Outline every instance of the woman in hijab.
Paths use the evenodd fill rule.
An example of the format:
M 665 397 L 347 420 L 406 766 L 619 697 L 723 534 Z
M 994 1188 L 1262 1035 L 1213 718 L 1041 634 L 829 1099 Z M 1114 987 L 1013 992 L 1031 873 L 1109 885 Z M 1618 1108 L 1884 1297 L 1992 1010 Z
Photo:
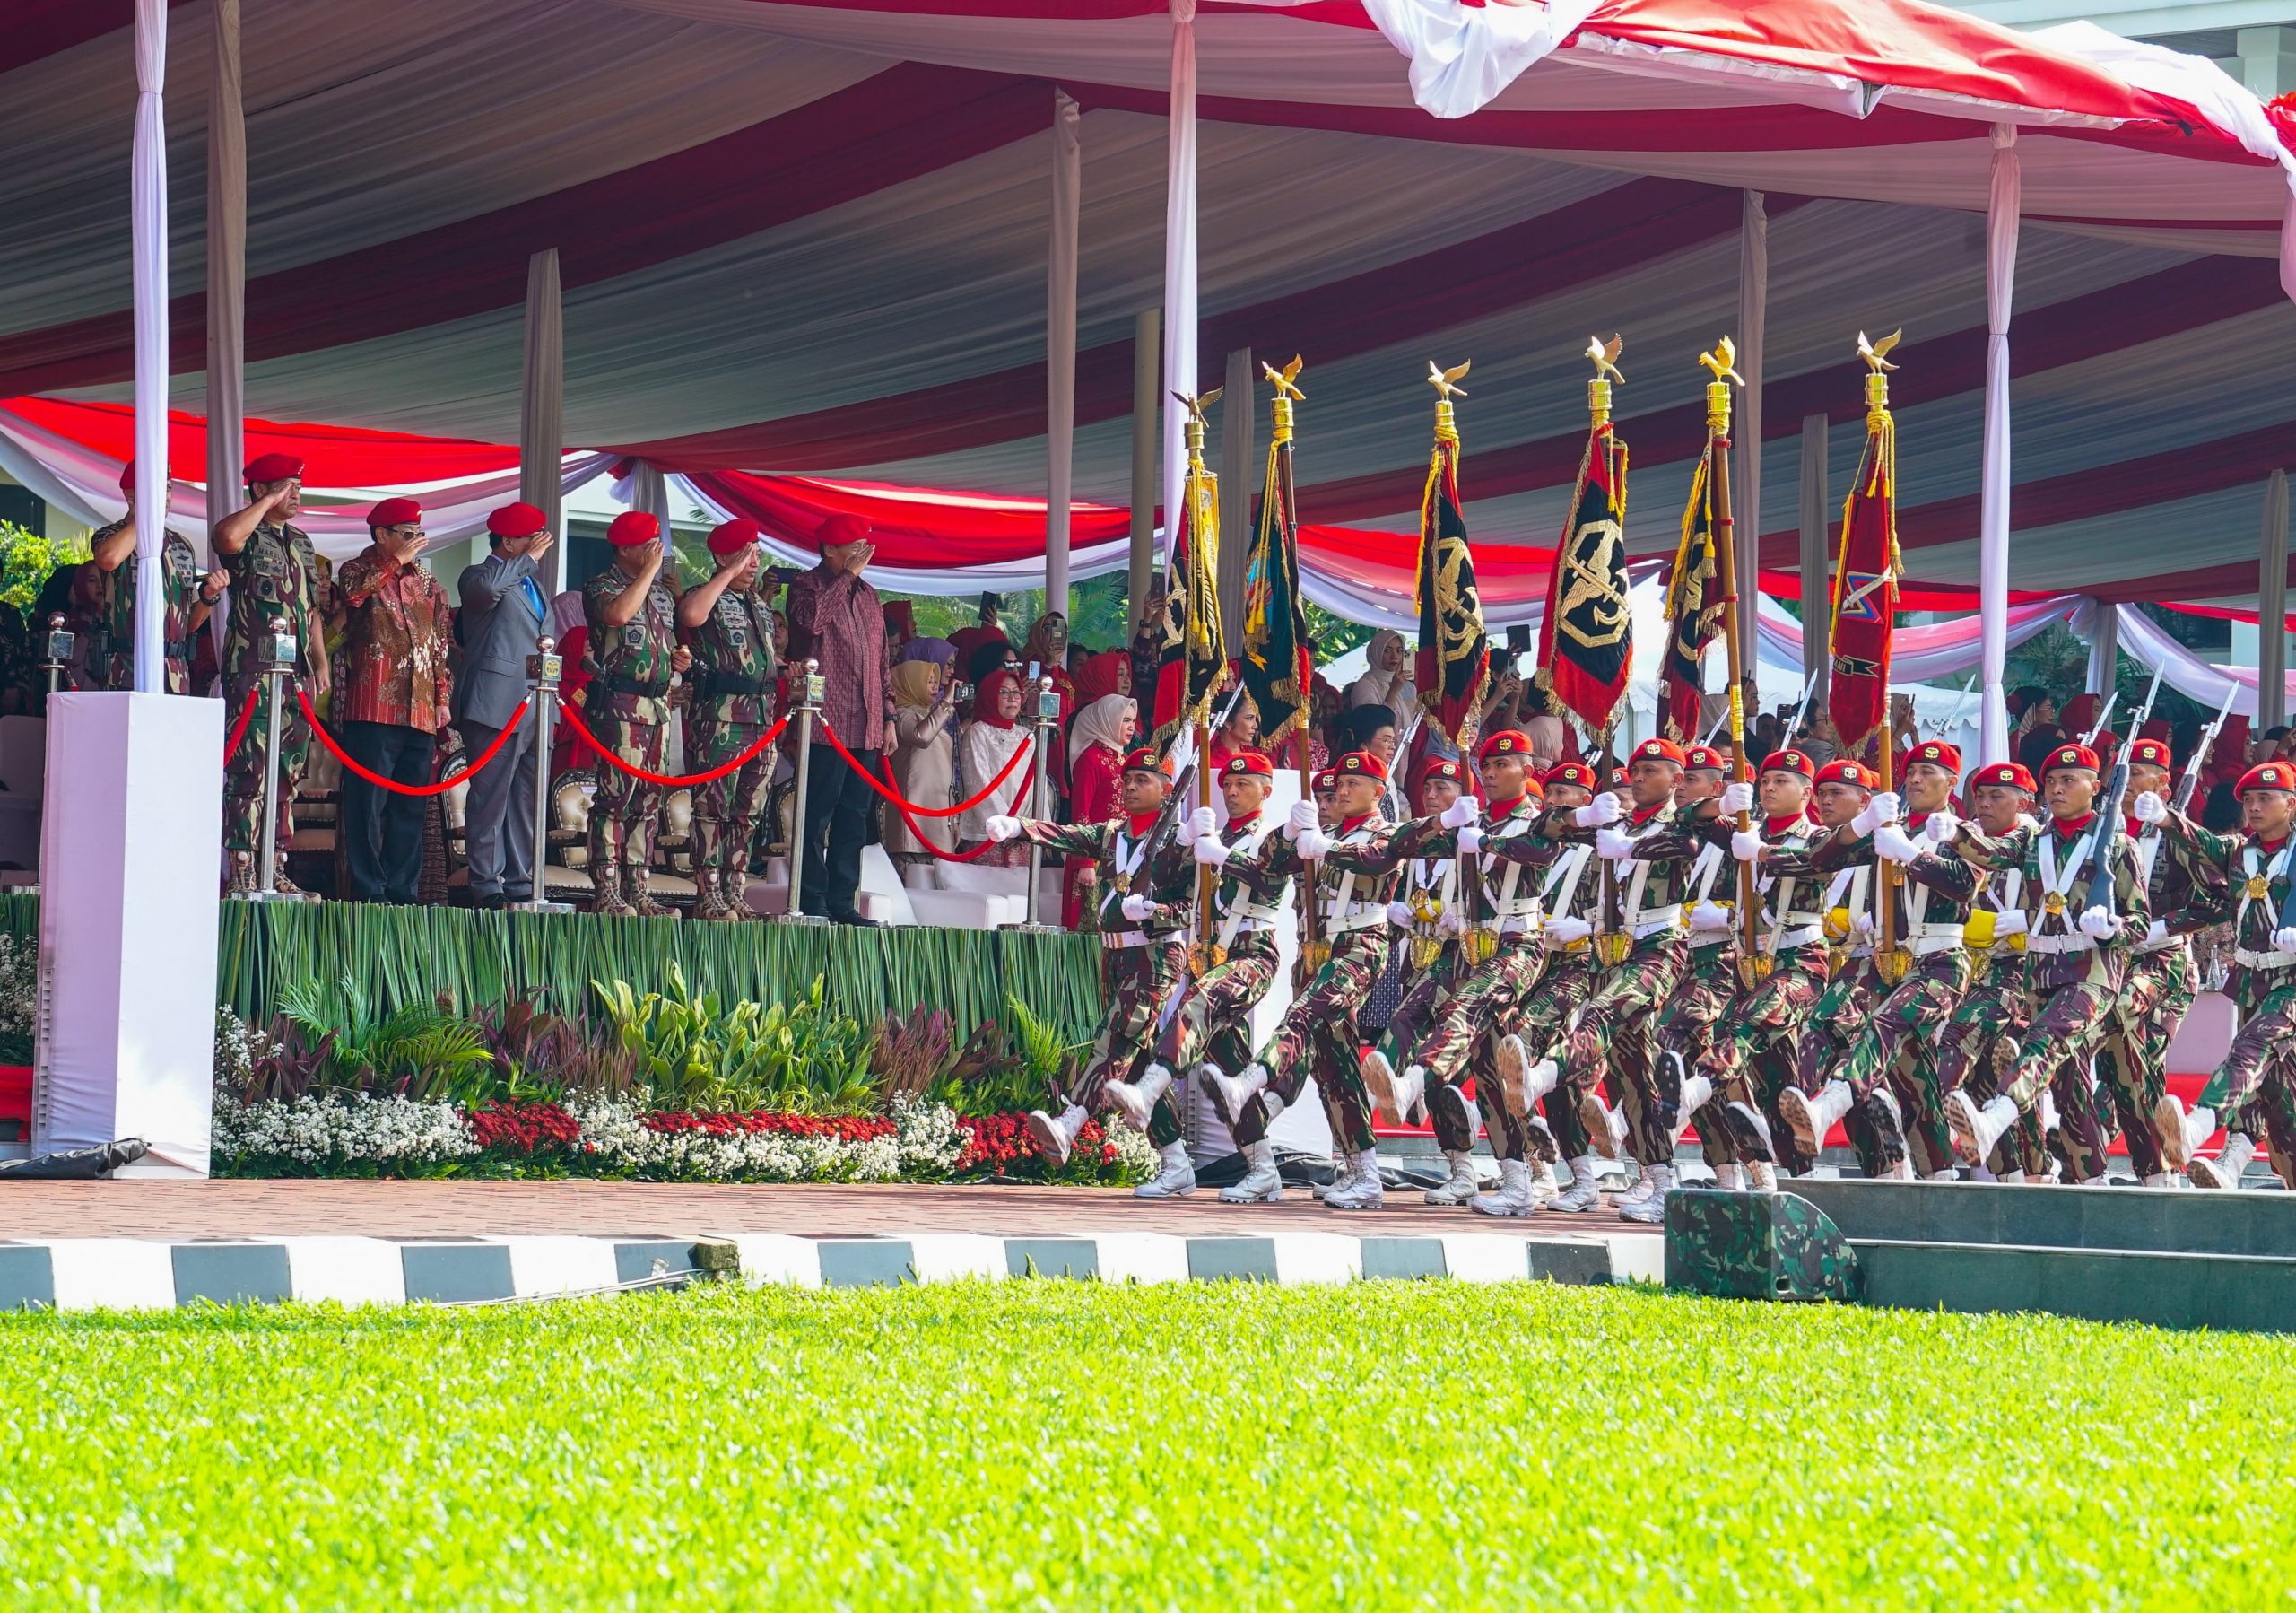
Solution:
M 1024 666 L 1034 663 L 1042 674 L 1049 676 L 1060 702 L 1057 733 L 1065 734 L 1078 704 L 1079 691 L 1075 681 L 1067 669 L 1068 624 L 1065 615 L 1048 611 L 1031 625 L 1020 657 Z M 1071 793 L 1065 747 L 1057 745 L 1047 759 L 1048 780 L 1063 800 Z
M 977 689 L 970 716 L 957 737 L 960 799 L 981 797 L 957 819 L 962 850 L 970 850 L 987 841 L 987 821 L 992 815 L 1014 815 L 1032 778 L 1032 766 L 1025 762 L 1004 771 L 1026 742 L 1030 732 L 1017 722 L 1023 702 L 1023 679 L 1008 667 L 990 671 Z M 991 849 L 977 861 L 985 866 L 1026 866 L 1029 842 L 1017 837 Z M 987 788 L 1003 773 L 1004 782 L 992 790 Z
M 1100 652 L 1087 658 L 1075 676 L 1075 697 L 1080 708 L 1111 693 L 1133 697 L 1135 693 L 1132 680 L 1131 658 L 1127 652 L 1118 650 Z
M 1078 711 L 1066 745 L 1073 793 L 1069 823 L 1081 825 L 1104 821 L 1117 815 L 1122 758 L 1138 728 L 1134 702 L 1128 695 L 1112 693 L 1100 696 Z M 1074 929 L 1091 879 L 1092 859 L 1071 855 L 1064 868 L 1064 927 Z
M 954 742 L 949 721 L 954 696 L 942 663 L 925 655 L 896 664 L 891 676 L 896 704 L 893 718 L 898 743 L 891 761 L 897 787 L 907 800 L 919 806 L 945 807 L 952 803 Z M 885 822 L 883 838 L 888 855 L 903 868 L 927 867 L 935 859 L 901 814 L 891 813 Z M 941 824 L 945 819 L 917 818 L 920 829 Z M 909 648 L 923 643 L 942 641 L 915 641 Z M 929 876 L 913 883 L 930 884 Z
M 1366 672 L 1345 690 L 1342 705 L 1348 710 L 1365 705 L 1383 706 L 1393 711 L 1417 710 L 1416 693 L 1412 681 L 1410 651 L 1400 632 L 1384 629 L 1375 632 L 1366 650 Z

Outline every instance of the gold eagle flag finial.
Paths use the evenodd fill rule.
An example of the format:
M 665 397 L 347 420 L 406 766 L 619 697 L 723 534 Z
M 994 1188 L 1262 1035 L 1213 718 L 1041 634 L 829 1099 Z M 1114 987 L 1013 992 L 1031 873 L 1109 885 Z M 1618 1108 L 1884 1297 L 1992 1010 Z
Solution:
M 1700 353 L 1698 362 L 1710 370 L 1715 383 L 1734 383 L 1742 387 L 1746 384 L 1744 378 L 1734 369 L 1736 352 L 1734 340 L 1729 336 L 1723 336 L 1712 352 Z
M 1615 334 L 1606 344 L 1598 337 L 1591 337 L 1584 356 L 1595 365 L 1596 379 L 1622 384 L 1624 378 L 1614 362 L 1622 348 L 1622 336 Z
M 1188 450 L 1200 456 L 1207 429 L 1205 411 L 1219 400 L 1223 388 L 1215 388 L 1195 397 L 1191 397 L 1176 390 L 1170 395 L 1182 405 L 1187 414 L 1187 436 Z
M 1262 366 L 1265 378 L 1274 386 L 1278 397 L 1304 401 L 1304 394 L 1295 383 L 1303 367 L 1303 359 L 1296 354 L 1293 359 L 1281 370 L 1264 361 Z
M 1898 367 L 1887 361 L 1887 356 L 1901 339 L 1903 332 L 1901 327 L 1883 338 L 1877 344 L 1870 342 L 1862 329 L 1857 337 L 1857 353 L 1874 373 L 1893 370 Z
M 1467 392 L 1457 383 L 1466 376 L 1471 366 L 1471 360 L 1446 370 L 1430 360 L 1427 382 L 1438 389 L 1440 401 L 1447 405 L 1453 397 L 1467 397 Z

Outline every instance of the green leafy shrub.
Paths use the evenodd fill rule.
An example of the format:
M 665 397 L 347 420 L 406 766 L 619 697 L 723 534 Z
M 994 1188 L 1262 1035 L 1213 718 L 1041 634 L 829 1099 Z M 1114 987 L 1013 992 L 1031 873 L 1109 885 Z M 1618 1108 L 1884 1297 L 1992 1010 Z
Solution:
M 769 1006 L 744 1000 L 727 1009 L 714 992 L 693 994 L 680 966 L 673 962 L 666 990 L 639 995 L 624 981 L 592 983 L 613 1040 L 636 1059 L 635 1081 L 649 1090 L 657 1108 L 702 1112 L 744 1113 L 764 1110 L 794 1114 L 841 1115 L 867 1112 L 876 1107 L 876 1091 L 870 1070 L 874 1034 L 853 1017 L 824 1005 L 825 979 L 818 976 L 804 998 Z
M 451 999 L 444 996 L 429 1005 L 411 1005 L 384 1015 L 374 1011 L 363 988 L 346 973 L 331 995 L 311 981 L 297 981 L 282 993 L 280 1016 L 314 1048 L 323 1045 L 326 1084 L 378 1095 L 396 1095 L 474 1105 L 504 1094 L 491 1052 L 476 1025 L 455 1011 Z

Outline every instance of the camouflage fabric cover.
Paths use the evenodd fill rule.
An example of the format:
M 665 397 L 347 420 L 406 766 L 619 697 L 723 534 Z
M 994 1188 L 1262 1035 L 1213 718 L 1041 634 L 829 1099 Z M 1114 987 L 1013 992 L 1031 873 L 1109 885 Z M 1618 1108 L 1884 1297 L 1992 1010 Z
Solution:
M 1813 1204 L 1791 1193 L 1750 1194 L 1679 1189 L 1667 1194 L 1665 1225 L 1666 1287 L 1708 1296 L 1784 1301 L 1856 1301 L 1863 1295 L 1861 1275 L 1856 1254 L 1832 1222 Z

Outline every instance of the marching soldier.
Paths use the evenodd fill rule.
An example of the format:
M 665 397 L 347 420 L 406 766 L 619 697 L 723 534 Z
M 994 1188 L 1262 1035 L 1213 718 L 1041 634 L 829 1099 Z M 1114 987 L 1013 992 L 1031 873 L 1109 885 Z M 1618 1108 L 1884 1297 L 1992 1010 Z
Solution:
M 1654 1037 L 1659 1058 L 1668 1062 L 1681 1094 L 1676 1111 L 1677 1137 L 1695 1120 L 1718 1190 L 1738 1190 L 1746 1185 L 1744 1164 L 1721 1116 L 1711 1076 L 1693 1068 L 1700 1053 L 1719 1033 L 1737 981 L 1738 961 L 1733 921 L 1735 868 L 1725 841 L 1709 837 L 1698 851 L 1688 873 L 1686 966 L 1681 987 L 1669 997 L 1655 1020 Z M 1733 763 L 1718 750 L 1703 744 L 1687 746 L 1683 777 L 1675 790 L 1675 809 L 1687 824 L 1701 824 L 1715 815 L 1713 807 L 1700 813 L 1700 803 L 1718 800 Z
M 1196 1186 L 1176 1106 L 1161 1086 L 1149 1094 L 1131 1079 L 1152 1056 L 1157 1016 L 1187 967 L 1187 931 L 1192 920 L 1196 865 L 1181 835 L 1163 831 L 1171 783 L 1156 752 L 1142 746 L 1126 755 L 1119 782 L 1120 818 L 1077 826 L 998 815 L 985 824 L 987 839 L 999 844 L 1021 835 L 1054 853 L 1091 857 L 1096 866 L 1108 1015 L 1071 1093 L 1055 1093 L 1058 1111 L 1032 1111 L 1026 1121 L 1031 1136 L 1056 1166 L 1065 1162 L 1085 1121 L 1104 1105 L 1146 1115 L 1145 1132 L 1161 1155 L 1160 1174 L 1135 1190 L 1139 1197 L 1185 1196 Z M 1119 1080 L 1135 1088 L 1119 1107 L 1111 1089 Z
M 1410 857 L 1399 868 L 1396 898 L 1388 907 L 1389 929 L 1408 949 L 1409 984 L 1386 1025 L 1378 1044 L 1366 1054 L 1365 1078 L 1375 1100 L 1393 1087 L 1395 1068 L 1406 1064 L 1444 1001 L 1464 973 L 1459 938 L 1464 929 L 1458 899 L 1460 859 L 1430 850 Z M 1407 1124 L 1427 1119 L 1451 1168 L 1448 1180 L 1424 1194 L 1424 1202 L 1445 1207 L 1466 1202 L 1481 1190 L 1471 1163 L 1475 1121 L 1462 1095 L 1437 1092 L 1393 1117 Z M 1438 760 L 1429 763 L 1420 789 L 1423 815 L 1439 819 L 1451 811 L 1465 792 L 1463 770 L 1457 761 Z
M 686 763 L 691 772 L 718 768 L 757 744 L 770 724 L 775 667 L 770 597 L 760 586 L 762 529 L 752 520 L 736 519 L 714 527 L 707 543 L 717 565 L 709 577 L 685 592 L 675 606 L 678 623 L 692 660 L 691 700 L 684 715 Z M 745 904 L 750 848 L 769 798 L 778 753 L 769 746 L 732 772 L 694 787 L 693 829 L 699 920 L 732 920 L 759 917 Z
M 1962 853 L 1983 868 L 2019 867 L 2023 875 L 2027 924 L 2025 984 L 2029 1021 L 2003 1093 L 1981 1105 L 1964 1089 L 1944 1100 L 1955 1147 L 1966 1164 L 1980 1164 L 2021 1113 L 2037 1108 L 2041 1092 L 2055 1086 L 2060 1137 L 2074 1180 L 2085 1186 L 2103 1183 L 2107 1166 L 2086 1066 L 2109 1031 L 2131 948 L 2149 932 L 2149 914 L 2133 845 L 2119 821 L 2100 822 L 2093 807 L 2100 765 L 2094 750 L 2076 742 L 2050 752 L 2042 776 L 2050 821 L 2038 828 L 2017 828 L 1997 841 L 1970 835 Z M 2091 878 L 2100 851 L 2109 882 L 2100 890 Z
M 1387 899 L 1400 858 L 1391 848 L 1392 833 L 1378 814 L 1387 771 L 1378 756 L 1358 750 L 1343 756 L 1335 767 L 1334 806 L 1339 819 L 1329 833 L 1317 827 L 1317 809 L 1308 802 L 1296 805 L 1283 834 L 1269 838 L 1259 853 L 1272 872 L 1297 873 L 1318 906 L 1312 983 L 1296 998 L 1274 1036 L 1253 1062 L 1233 1075 L 1215 1069 L 1209 1077 L 1215 1104 L 1240 1147 L 1257 1144 L 1312 1077 L 1335 1120 L 1335 1138 L 1344 1173 L 1323 1201 L 1337 1209 L 1377 1209 L 1384 1197 L 1362 1070 L 1356 1016 L 1387 956 Z
M 616 517 L 607 528 L 614 561 L 583 589 L 589 643 L 583 721 L 604 750 L 631 764 L 657 773 L 664 768 L 672 676 L 691 666 L 692 652 L 677 642 L 678 598 L 664 571 L 665 547 L 656 516 L 634 510 Z M 589 863 L 594 884 L 593 913 L 667 917 L 672 911 L 656 902 L 649 892 L 649 841 L 661 803 L 662 787 L 604 763 L 599 767 L 589 824 Z
M 90 540 L 92 560 L 102 579 L 100 610 L 107 660 L 103 685 L 113 691 L 132 691 L 135 685 L 135 614 L 140 563 L 135 549 L 135 460 L 124 466 L 119 485 L 129 504 L 121 519 L 94 532 Z M 208 618 L 229 578 L 221 564 L 203 577 L 190 543 L 170 527 L 164 531 L 160 569 L 164 583 L 162 590 L 163 692 L 177 694 L 189 693 L 189 672 L 195 634 Z
M 212 545 L 230 581 L 230 606 L 222 655 L 223 684 L 230 721 L 252 695 L 257 706 L 227 766 L 224 843 L 230 859 L 230 889 L 238 894 L 254 890 L 258 883 L 253 866 L 262 842 L 270 680 L 264 677 L 274 619 L 283 620 L 296 646 L 294 670 L 316 703 L 327 691 L 329 677 L 319 562 L 308 536 L 291 522 L 300 510 L 304 460 L 290 454 L 261 455 L 244 467 L 250 502 L 213 528 Z M 305 771 L 311 734 L 291 689 L 280 711 L 276 888 L 295 893 L 284 872 L 293 801 Z

